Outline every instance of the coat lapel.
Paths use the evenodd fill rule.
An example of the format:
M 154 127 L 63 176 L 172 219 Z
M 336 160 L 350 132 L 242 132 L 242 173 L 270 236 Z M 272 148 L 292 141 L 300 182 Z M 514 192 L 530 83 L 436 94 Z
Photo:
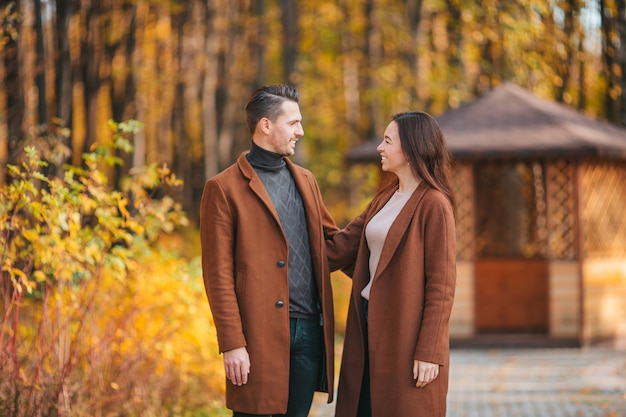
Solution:
M 412 221 L 418 205 L 428 189 L 428 187 L 422 182 L 414 192 L 391 225 L 386 238 L 375 274 L 374 282 L 386 268 L 391 260 L 404 236 L 409 229 L 410 222 Z M 388 201 L 391 195 L 385 200 Z
M 321 211 L 320 207 L 324 204 L 319 200 L 319 192 L 313 186 L 316 182 L 311 173 L 303 169 L 297 169 L 296 165 L 285 157 L 288 167 L 295 182 L 296 186 L 299 191 L 306 214 L 307 225 L 311 250 L 314 256 L 321 256 L 324 250 L 323 246 L 324 242 L 323 233 L 322 229 L 315 225 L 322 224 Z
M 311 187 L 312 181 L 308 179 L 308 172 L 301 170 L 295 169 L 295 164 L 285 157 L 285 160 L 299 192 L 301 196 L 304 207 L 307 214 L 307 219 L 310 224 L 318 224 L 320 221 L 318 217 L 319 211 L 317 208 L 319 204 L 315 197 L 317 195 Z
M 248 179 L 250 188 L 259 198 L 270 213 L 280 228 L 280 221 L 273 203 L 263 183 L 258 175 L 245 156 L 249 152 L 243 152 L 237 160 L 237 163 L 242 174 L 242 175 Z

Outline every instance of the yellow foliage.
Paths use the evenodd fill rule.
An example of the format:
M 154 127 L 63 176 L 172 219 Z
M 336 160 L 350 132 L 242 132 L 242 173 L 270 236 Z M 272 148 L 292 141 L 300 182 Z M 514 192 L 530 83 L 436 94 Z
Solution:
M 352 279 L 340 271 L 335 271 L 331 276 L 333 291 L 335 318 L 335 332 L 342 336 L 345 332 L 345 327 L 350 296 L 352 285 Z
M 0 188 L 0 241 L 3 247 L 1 296 L 0 358 L 0 414 L 18 417 L 36 415 L 64 414 L 62 408 L 71 407 L 72 415 L 134 415 L 151 416 L 172 415 L 171 410 L 180 410 L 180 414 L 213 409 L 222 397 L 224 377 L 209 309 L 203 289 L 199 258 L 186 259 L 157 243 L 159 237 L 188 224 L 179 204 L 169 197 L 154 200 L 145 189 L 147 177 L 151 188 L 177 183 L 162 176 L 170 173 L 166 168 L 148 167 L 135 182 L 131 177 L 126 183 L 133 189 L 112 190 L 98 167 L 104 164 L 116 165 L 121 162 L 108 144 L 84 156 L 87 169 L 68 166 L 65 176 L 48 178 L 39 171 L 47 165 L 33 148 L 26 149 L 27 159 L 19 166 L 8 166 L 14 181 Z M 132 125 L 120 124 L 117 129 L 132 129 Z M 116 143 L 124 147 L 124 141 L 116 134 Z
M 36 336 L 33 323 L 44 323 L 51 333 L 49 342 L 65 336 L 70 337 L 76 349 L 73 353 L 76 363 L 70 378 L 81 383 L 74 387 L 76 400 L 73 404 L 73 409 L 88 415 L 95 410 L 94 397 L 105 403 L 109 397 L 118 399 L 114 402 L 118 411 L 145 410 L 147 415 L 159 415 L 159 409 L 179 405 L 189 410 L 223 408 L 224 375 L 221 357 L 218 353 L 215 331 L 202 283 L 200 261 L 197 257 L 189 261 L 176 254 L 160 249 L 153 249 L 136 258 L 137 262 L 130 268 L 125 279 L 119 280 L 115 271 L 105 270 L 99 282 L 92 281 L 82 284 L 80 294 L 67 287 L 59 287 L 43 305 L 34 299 L 25 303 L 22 312 L 22 326 L 18 327 L 21 353 L 24 357 L 36 354 L 29 349 Z M 54 369 L 52 356 L 45 367 Z M 85 317 L 80 317 L 91 303 L 91 309 Z M 141 395 L 137 392 L 151 392 L 150 396 Z M 76 331 L 79 326 L 86 328 L 84 332 Z

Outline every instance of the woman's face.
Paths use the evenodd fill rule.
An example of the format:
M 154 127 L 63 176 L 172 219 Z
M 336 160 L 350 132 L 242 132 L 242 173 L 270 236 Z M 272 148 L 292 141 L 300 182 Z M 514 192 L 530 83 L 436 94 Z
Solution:
M 397 123 L 392 120 L 386 128 L 382 142 L 378 145 L 377 150 L 380 154 L 381 158 L 381 167 L 383 171 L 391 172 L 398 175 L 405 171 L 411 171 L 406 157 L 402 150 Z

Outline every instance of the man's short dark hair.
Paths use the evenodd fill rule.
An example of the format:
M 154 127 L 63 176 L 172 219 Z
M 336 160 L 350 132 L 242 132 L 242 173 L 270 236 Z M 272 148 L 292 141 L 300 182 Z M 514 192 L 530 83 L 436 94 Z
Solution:
M 266 85 L 255 90 L 252 94 L 245 108 L 246 112 L 246 123 L 251 134 L 253 134 L 257 124 L 262 118 L 266 118 L 273 122 L 282 114 L 282 103 L 286 100 L 294 101 L 299 104 L 299 94 L 295 88 L 285 85 Z

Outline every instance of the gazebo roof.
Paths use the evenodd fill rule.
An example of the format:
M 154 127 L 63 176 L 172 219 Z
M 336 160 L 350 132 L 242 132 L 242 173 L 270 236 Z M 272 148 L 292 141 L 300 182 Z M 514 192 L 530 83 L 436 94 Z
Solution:
M 617 159 L 626 159 L 626 129 L 602 122 L 582 114 L 564 105 L 542 99 L 511 83 L 505 83 L 500 87 L 471 102 L 449 111 L 436 118 L 446 138 L 449 148 L 455 159 L 477 159 L 595 157 Z M 359 162 L 370 161 L 379 157 L 374 148 L 378 145 L 374 141 L 351 149 L 346 156 L 350 162 Z

